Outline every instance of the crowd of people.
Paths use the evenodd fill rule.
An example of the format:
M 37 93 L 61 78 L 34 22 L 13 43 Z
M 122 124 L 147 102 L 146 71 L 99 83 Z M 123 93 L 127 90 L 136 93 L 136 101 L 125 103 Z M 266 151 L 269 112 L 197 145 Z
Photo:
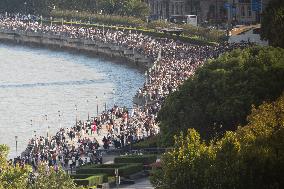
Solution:
M 85 122 L 78 121 L 73 127 L 69 128 L 62 128 L 53 136 L 49 136 L 45 137 L 41 136 L 38 137 L 36 136 L 30 140 L 28 146 L 25 151 L 21 155 L 21 157 L 17 157 L 14 161 L 14 164 L 18 163 L 23 164 L 30 164 L 36 170 L 39 163 L 43 163 L 49 166 L 57 166 L 59 165 L 67 169 L 71 169 L 84 164 L 91 163 L 102 163 L 102 159 L 101 154 L 97 154 L 97 149 L 101 146 L 96 138 L 92 136 L 91 125 L 91 121 Z
M 194 74 L 195 70 L 203 65 L 206 60 L 218 57 L 221 54 L 236 48 L 243 48 L 249 45 L 245 43 L 241 44 L 221 44 L 212 46 L 206 45 L 197 45 L 189 44 L 166 38 L 158 38 L 150 36 L 134 31 L 113 30 L 101 28 L 78 26 L 47 24 L 43 25 L 36 21 L 32 21 L 22 20 L 15 16 L 10 17 L 4 16 L 0 17 L 0 30 L 9 30 L 23 32 L 33 32 L 52 35 L 57 35 L 64 36 L 68 38 L 77 38 L 101 42 L 125 47 L 153 59 L 153 66 L 147 71 L 146 80 L 143 87 L 138 90 L 136 97 L 141 103 L 129 110 L 116 106 L 91 120 L 79 122 L 70 129 L 63 128 L 54 136 L 50 138 L 39 137 L 31 140 L 29 146 L 29 153 L 25 153 L 22 160 L 36 167 L 39 161 L 45 161 L 50 165 L 55 165 L 59 163 L 64 166 L 76 166 L 84 163 L 83 158 L 89 157 L 87 162 L 100 162 L 101 160 L 96 151 L 99 148 L 107 149 L 112 148 L 123 148 L 128 145 L 159 133 L 159 127 L 156 121 L 157 114 L 161 107 L 166 97 L 171 93 L 177 90 L 180 85 L 187 79 Z M 96 137 L 101 136 L 103 141 L 99 141 L 93 136 L 94 132 Z M 77 140 L 76 145 L 69 145 L 72 140 Z

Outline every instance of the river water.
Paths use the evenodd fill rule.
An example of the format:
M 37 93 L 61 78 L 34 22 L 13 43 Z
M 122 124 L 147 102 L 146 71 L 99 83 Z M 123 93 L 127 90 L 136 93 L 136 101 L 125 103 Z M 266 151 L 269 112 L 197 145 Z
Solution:
M 99 112 L 103 111 L 105 104 L 110 107 L 115 103 L 121 106 L 132 107 L 132 99 L 139 87 L 141 87 L 144 81 L 144 75 L 138 70 L 125 65 L 111 62 L 104 59 L 91 57 L 68 52 L 1 44 L 0 45 L 0 144 L 8 144 L 10 148 L 10 152 L 9 157 L 13 157 L 23 151 L 27 145 L 30 138 L 41 135 L 45 137 L 50 126 L 49 133 L 53 134 L 61 127 L 69 127 L 75 124 L 76 118 L 86 120 L 89 111 L 91 117 L 97 115 L 97 103 L 99 107 Z M 18 136 L 17 143 L 17 154 L 15 136 Z

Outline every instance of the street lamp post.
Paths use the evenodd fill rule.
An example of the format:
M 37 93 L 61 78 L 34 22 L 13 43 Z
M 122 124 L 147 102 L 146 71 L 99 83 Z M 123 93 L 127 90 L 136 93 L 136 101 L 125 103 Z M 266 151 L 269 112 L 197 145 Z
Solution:
M 107 110 L 106 97 L 106 93 L 104 93 L 104 97 L 105 105 L 104 103 L 105 109 L 105 113 L 107 111 L 106 108 Z
M 16 148 L 16 158 L 18 154 L 17 153 L 17 146 L 18 140 L 18 136 L 15 136 Z
M 76 117 L 76 127 L 77 125 L 78 118 L 77 113 L 77 105 L 75 105 Z
M 49 136 L 49 128 L 47 120 L 47 115 L 45 115 L 45 118 L 47 126 L 47 139 Z
M 87 99 L 86 103 L 87 101 L 87 105 L 88 117 L 88 122 L 90 117 L 89 118 L 90 114 L 89 116 L 89 101 Z
M 50 27 L 52 27 L 52 17 L 50 17 Z
M 113 103 L 115 107 L 115 89 L 113 89 Z
M 151 76 L 152 68 L 150 66 L 149 70 L 148 79 L 149 77 L 148 81 L 149 79 L 148 83 L 151 84 Z
M 58 110 L 59 122 L 59 129 L 61 129 L 61 115 L 62 115 L 60 111 L 61 110 Z M 77 120 L 77 119 L 76 118 L 76 120 Z M 77 124 L 77 121 L 76 122 Z
M 146 79 L 145 84 L 148 85 L 148 72 L 146 70 L 145 75 Z
M 98 103 L 98 97 L 96 96 L 97 109 L 97 117 L 98 115 L 99 110 Z
M 27 2 L 24 2 L 25 14 L 26 16 L 27 12 Z
M 31 120 L 30 120 L 30 125 L 32 130 L 33 121 Z M 33 139 L 33 134 L 32 137 Z

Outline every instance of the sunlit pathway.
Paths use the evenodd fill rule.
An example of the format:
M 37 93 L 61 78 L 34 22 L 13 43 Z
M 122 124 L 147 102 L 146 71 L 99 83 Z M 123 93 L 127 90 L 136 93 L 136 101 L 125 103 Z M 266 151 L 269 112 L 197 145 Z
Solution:
M 143 178 L 136 180 L 135 179 L 135 184 L 131 185 L 125 185 L 119 186 L 119 188 L 130 189 L 154 189 L 154 188 L 151 184 L 149 178 L 150 177 L 145 177 L 147 178 Z

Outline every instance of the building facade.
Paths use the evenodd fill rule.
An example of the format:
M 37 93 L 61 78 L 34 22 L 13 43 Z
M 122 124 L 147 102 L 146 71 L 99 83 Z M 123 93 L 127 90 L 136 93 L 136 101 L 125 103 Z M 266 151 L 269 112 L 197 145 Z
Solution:
M 197 15 L 199 24 L 204 22 L 217 23 L 223 23 L 246 24 L 250 24 L 255 23 L 260 21 L 261 10 L 262 11 L 270 0 L 147 0 L 150 7 L 150 14 L 160 19 L 169 19 L 170 16 L 175 15 L 191 15 L 189 14 Z
M 260 16 L 262 11 L 265 10 L 265 9 L 267 5 L 270 0 L 228 0 L 228 5 L 229 5 L 227 9 L 228 11 L 228 22 L 236 22 L 236 24 L 248 24 L 259 23 L 260 21 Z

